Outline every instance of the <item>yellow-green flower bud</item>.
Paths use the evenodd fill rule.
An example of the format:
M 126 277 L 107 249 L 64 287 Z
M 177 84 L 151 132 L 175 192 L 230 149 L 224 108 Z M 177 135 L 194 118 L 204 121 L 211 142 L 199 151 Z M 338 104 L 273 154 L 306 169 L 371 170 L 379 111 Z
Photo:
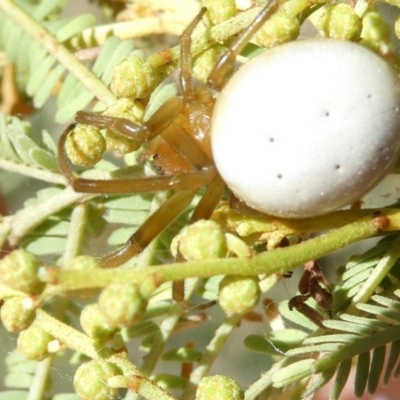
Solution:
M 121 154 L 127 154 L 139 149 L 141 147 L 142 143 L 138 141 L 124 135 L 118 133 L 114 131 L 107 129 L 106 134 L 106 138 L 107 148 L 111 149 Z
M 362 20 L 363 25 L 361 35 L 362 43 L 366 45 L 375 51 L 381 54 L 387 54 L 391 46 L 391 33 L 389 25 L 383 20 L 381 14 L 376 11 L 368 11 L 364 16 Z
M 104 315 L 100 312 L 98 304 L 90 304 L 85 306 L 81 313 L 80 318 L 80 323 L 85 333 L 92 338 L 101 342 L 104 342 L 111 339 L 118 331 L 118 328 L 112 327 L 105 321 Z
M 179 243 L 179 250 L 185 259 L 189 261 L 219 258 L 226 256 L 227 250 L 226 240 L 224 232 L 216 222 L 209 220 L 201 220 L 184 228 L 176 239 Z
M 206 82 L 211 71 L 222 54 L 226 51 L 226 47 L 218 44 L 216 44 L 202 53 L 193 60 L 192 72 L 195 77 L 202 82 Z
M 13 289 L 21 291 L 33 295 L 40 294 L 46 285 L 38 279 L 38 270 L 41 265 L 41 263 L 36 256 L 22 249 L 18 249 L 10 253 L 0 261 L 0 282 Z
M 85 167 L 91 166 L 100 161 L 106 149 L 106 142 L 103 136 L 97 128 L 89 125 L 77 125 L 70 133 L 66 139 L 65 148 L 66 153 L 73 165 Z
M 296 39 L 300 32 L 300 23 L 297 17 L 293 17 L 279 11 L 268 19 L 261 29 L 254 35 L 252 41 L 258 45 L 265 48 L 270 48 L 283 43 Z
M 20 353 L 24 355 L 28 359 L 38 361 L 42 360 L 48 357 L 50 354 L 48 351 L 48 345 L 54 338 L 49 334 L 40 328 L 33 324 L 28 328 L 20 333 L 17 340 L 17 347 Z
M 28 328 L 35 319 L 35 311 L 24 303 L 24 300 L 30 300 L 29 298 L 15 297 L 7 299 L 1 307 L 0 312 L 0 317 L 3 324 L 6 330 L 10 332 L 19 332 L 23 330 Z
M 115 283 L 107 286 L 101 293 L 98 301 L 100 310 L 108 324 L 113 327 L 120 327 L 120 328 L 134 325 L 141 320 L 146 310 L 147 304 L 147 300 L 143 298 L 137 285 L 130 283 Z
M 116 398 L 119 389 L 110 387 L 107 383 L 108 379 L 120 374 L 119 369 L 114 364 L 101 360 L 94 360 L 83 364 L 78 368 L 74 376 L 73 385 L 76 392 L 83 400 L 110 400 Z
M 244 314 L 252 310 L 258 303 L 260 295 L 259 280 L 257 276 L 225 276 L 220 283 L 219 288 L 219 301 L 221 307 L 228 316 L 235 313 Z
M 237 13 L 236 4 L 235 0 L 203 0 L 203 6 L 207 7 L 207 12 L 210 19 L 213 24 L 216 25 L 230 18 L 234 17 Z
M 144 107 L 140 101 L 134 101 L 127 99 L 119 99 L 118 101 L 104 112 L 104 115 L 110 116 L 114 116 L 122 118 L 127 118 L 135 123 L 140 124 L 143 119 L 144 113 Z M 137 150 L 143 143 L 121 134 L 108 129 L 106 131 L 106 137 L 107 149 L 111 149 L 116 151 L 121 154 L 126 154 Z
M 362 28 L 362 22 L 359 16 L 354 11 L 353 7 L 347 4 L 342 3 L 334 6 L 327 7 L 324 13 L 318 21 L 318 28 L 322 36 L 335 39 L 358 41 L 360 37 Z
M 148 97 L 163 78 L 154 66 L 143 58 L 137 55 L 131 55 L 118 64 L 114 71 L 110 87 L 112 92 L 119 98 L 139 99 Z
M 233 379 L 229 377 L 221 375 L 216 375 L 214 376 L 209 376 L 202 378 L 198 386 L 196 394 L 196 400 L 244 400 L 244 394 L 238 383 Z

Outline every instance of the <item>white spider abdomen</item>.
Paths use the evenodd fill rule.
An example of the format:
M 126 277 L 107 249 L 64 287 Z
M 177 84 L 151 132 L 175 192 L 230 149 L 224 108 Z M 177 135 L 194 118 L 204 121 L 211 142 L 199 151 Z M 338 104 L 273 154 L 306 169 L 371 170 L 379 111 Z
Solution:
M 301 218 L 321 215 L 350 204 L 359 199 L 381 179 L 393 165 L 400 152 L 400 81 L 390 66 L 376 54 L 360 45 L 349 42 L 329 39 L 312 39 L 287 43 L 266 51 L 243 66 L 229 81 L 218 97 L 214 111 L 211 130 L 213 156 L 219 172 L 232 191 L 250 206 L 264 213 L 287 218 Z

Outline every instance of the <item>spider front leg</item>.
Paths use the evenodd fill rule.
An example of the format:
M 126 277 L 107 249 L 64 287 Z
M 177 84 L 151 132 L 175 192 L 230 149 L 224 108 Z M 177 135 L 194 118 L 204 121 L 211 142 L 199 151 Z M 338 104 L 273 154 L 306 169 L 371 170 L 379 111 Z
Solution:
M 329 291 L 324 288 L 320 285 L 320 282 L 324 284 L 328 290 L 330 289 L 330 285 L 318 264 L 314 261 L 311 261 L 305 264 L 305 268 L 298 286 L 301 295 L 294 296 L 288 303 L 290 311 L 294 308 L 320 327 L 326 329 L 322 324 L 324 317 L 309 305 L 305 303 L 311 297 L 319 304 L 324 311 L 328 314 L 329 318 L 332 318 L 333 298 Z
M 144 126 L 140 126 L 127 119 L 114 117 L 102 116 L 97 114 L 82 112 L 78 113 L 77 118 L 80 122 L 89 123 L 99 128 L 110 128 L 126 136 L 137 138 L 141 141 L 152 140 L 153 136 L 161 135 L 171 148 L 186 161 L 188 165 L 196 165 L 201 167 L 193 167 L 191 171 L 187 171 L 141 178 L 105 180 L 88 179 L 77 177 L 69 167 L 64 148 L 68 135 L 74 130 L 74 124 L 65 130 L 59 142 L 59 155 L 61 168 L 74 190 L 81 192 L 112 194 L 147 192 L 169 190 L 184 190 L 176 193 L 159 207 L 131 237 L 125 246 L 101 258 L 101 263 L 104 267 L 111 268 L 117 267 L 144 250 L 154 238 L 170 225 L 187 207 L 191 202 L 198 188 L 213 181 L 217 176 L 214 166 L 193 140 L 184 133 L 178 126 L 174 126 L 171 122 L 182 110 L 182 103 L 180 99 L 174 98 L 163 105 Z
M 83 112 L 76 113 L 78 122 L 87 123 L 100 129 L 105 128 L 111 129 L 118 133 L 134 139 L 141 143 L 148 141 L 157 136 L 163 134 L 165 140 L 184 158 L 192 165 L 201 165 L 201 167 L 185 173 L 141 178 L 110 180 L 87 179 L 76 177 L 69 166 L 65 152 L 67 138 L 73 140 L 75 125 L 70 125 L 61 136 L 59 143 L 59 162 L 62 171 L 75 191 L 87 193 L 121 194 L 128 193 L 138 193 L 170 190 L 191 190 L 207 184 L 216 176 L 215 168 L 210 161 L 192 140 L 179 129 L 166 129 L 182 110 L 182 101 L 176 97 L 167 101 L 142 127 L 125 118 L 111 117 L 93 113 Z

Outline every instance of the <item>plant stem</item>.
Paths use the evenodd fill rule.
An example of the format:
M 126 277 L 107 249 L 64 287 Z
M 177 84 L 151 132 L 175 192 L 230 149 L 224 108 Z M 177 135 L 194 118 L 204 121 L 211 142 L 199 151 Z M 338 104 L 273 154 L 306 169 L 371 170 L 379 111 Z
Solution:
M 81 253 L 81 249 L 83 244 L 85 232 L 85 228 L 87 224 L 89 208 L 87 203 L 83 203 L 76 206 L 73 210 L 71 216 L 69 231 L 66 244 L 65 250 L 63 256 L 63 266 L 70 261 L 75 257 Z
M 19 174 L 24 176 L 29 177 L 50 183 L 56 184 L 67 185 L 67 180 L 63 175 L 45 170 L 44 169 L 19 163 L 4 159 L 5 158 L 0 158 L 0 169 Z
M 280 361 L 275 363 L 268 371 L 263 373 L 260 378 L 249 386 L 245 393 L 245 400 L 253 400 L 257 399 L 259 395 L 269 387 L 271 387 L 272 383 L 272 375 L 279 370 L 288 363 L 288 359 L 286 357 Z
M 192 399 L 197 386 L 200 381 L 206 374 L 208 372 L 223 346 L 226 342 L 230 335 L 240 322 L 242 315 L 240 314 L 233 314 L 233 315 L 226 317 L 224 321 L 216 331 L 215 334 L 210 342 L 207 346 L 205 351 L 198 364 L 191 374 L 190 380 L 187 384 L 181 397 L 181 400 L 188 400 Z
M 26 207 L 17 214 L 13 216 L 3 218 L 1 222 L 11 227 L 8 239 L 11 246 L 16 246 L 23 237 L 37 226 L 46 220 L 50 216 L 79 201 L 87 201 L 97 196 L 97 195 L 90 194 L 76 193 L 71 187 L 67 187 L 66 189 L 39 204 Z
M 117 365 L 122 371 L 125 376 L 139 381 L 137 388 L 138 393 L 149 400 L 173 400 L 174 398 L 168 394 L 142 374 L 143 373 L 125 357 L 117 352 L 116 354 L 110 349 L 102 345 L 96 346 L 92 340 L 87 336 L 71 327 L 52 317 L 41 309 L 37 309 L 35 324 L 58 340 L 65 346 L 81 353 L 94 360 L 98 360 L 102 359 L 110 363 Z
M 52 357 L 49 357 L 44 360 L 37 363 L 34 376 L 30 386 L 28 395 L 27 400 L 42 400 L 46 392 L 46 388 L 48 381 L 52 364 Z
M 61 64 L 83 84 L 90 92 L 107 105 L 112 105 L 117 99 L 102 81 L 91 71 L 83 64 L 69 51 L 61 44 L 37 21 L 28 14 L 13 1 L 9 0 L 0 0 L 0 11 L 13 20 L 15 24 L 21 28 L 44 48 Z
M 187 311 L 183 304 L 179 303 L 172 303 L 165 318 L 163 320 L 159 326 L 159 331 L 153 339 L 151 348 L 144 360 L 141 370 L 143 374 L 150 376 L 155 368 L 168 341 L 172 335 L 181 315 Z M 189 302 L 192 295 L 196 287 L 196 283 L 191 285 L 186 285 L 185 297 L 184 301 Z M 132 393 L 128 393 L 125 398 L 125 400 L 137 400 L 138 396 Z
M 223 42 L 236 35 L 242 31 L 253 21 L 260 11 L 262 7 L 255 7 L 247 11 L 243 12 L 236 16 L 215 26 L 204 32 L 193 36 L 191 47 L 191 54 L 195 56 L 206 50 L 215 44 Z M 156 67 L 165 66 L 165 75 L 169 74 L 175 70 L 179 65 L 181 55 L 180 50 L 180 44 L 170 49 L 164 50 L 149 57 L 148 61 Z
M 130 282 L 139 284 L 149 277 L 160 283 L 167 281 L 186 279 L 192 277 L 208 277 L 216 275 L 250 275 L 282 273 L 289 271 L 310 260 L 318 259 L 352 243 L 381 233 L 384 229 L 388 231 L 400 230 L 400 209 L 386 209 L 377 217 L 378 210 L 367 210 L 359 211 L 360 218 L 354 222 L 321 236 L 284 248 L 280 248 L 270 251 L 266 251 L 248 259 L 229 258 L 214 260 L 205 260 L 171 264 L 149 267 L 142 270 L 102 270 L 95 273 L 91 271 L 60 271 L 57 290 L 63 291 L 68 290 L 95 287 L 103 287 L 112 282 Z M 380 223 L 385 220 L 385 227 Z

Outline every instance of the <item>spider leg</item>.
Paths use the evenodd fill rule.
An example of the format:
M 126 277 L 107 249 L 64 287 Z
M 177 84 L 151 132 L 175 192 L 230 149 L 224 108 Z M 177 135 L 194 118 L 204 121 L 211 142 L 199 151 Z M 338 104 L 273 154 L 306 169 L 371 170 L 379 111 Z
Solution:
M 215 65 L 208 78 L 208 85 L 219 91 L 221 88 L 225 77 L 230 68 L 234 65 L 236 58 L 242 51 L 249 42 L 251 38 L 261 27 L 276 11 L 279 6 L 277 1 L 273 0 L 267 1 L 267 3 L 251 24 L 242 32 L 228 49 L 225 54 L 222 55 Z
M 172 197 L 165 201 L 137 230 L 129 239 L 123 247 L 100 258 L 100 264 L 105 268 L 115 268 L 128 261 L 133 257 L 142 252 L 158 234 L 168 227 L 188 206 L 191 202 L 196 192 L 197 191 L 183 191 L 175 193 Z
M 216 173 L 214 168 L 204 169 L 199 171 L 170 175 L 154 176 L 142 178 L 107 180 L 77 178 L 73 173 L 68 164 L 64 151 L 65 140 L 70 131 L 75 127 L 71 124 L 64 132 L 59 141 L 59 158 L 60 166 L 64 174 L 67 178 L 70 184 L 76 192 L 91 193 L 122 194 L 136 192 L 147 192 L 164 191 L 172 189 L 175 190 L 188 190 L 200 187 L 209 183 L 214 177 Z
M 100 129 L 107 128 L 142 143 L 148 141 L 162 133 L 166 128 L 176 117 L 182 111 L 182 103 L 178 98 L 174 97 L 169 99 L 148 119 L 144 125 L 139 125 L 132 121 L 126 118 L 107 116 L 92 112 L 78 111 L 75 117 L 76 122 L 95 126 Z
M 180 38 L 181 62 L 181 67 L 179 75 L 179 82 L 181 94 L 185 102 L 190 102 L 194 98 L 194 93 L 191 74 L 192 70 L 192 58 L 190 50 L 191 46 L 191 34 L 196 26 L 201 20 L 204 14 L 207 10 L 204 6 L 195 18 L 187 27 L 183 32 Z
M 214 179 L 208 186 L 205 193 L 202 197 L 195 209 L 190 219 L 189 223 L 193 223 L 199 220 L 204 219 L 209 219 L 211 216 L 215 208 L 218 204 L 224 192 L 225 188 L 225 184 L 222 180 L 218 174 Z M 184 281 L 174 281 L 172 287 L 172 295 L 173 299 L 177 302 L 183 302 L 184 298 Z M 184 261 L 183 258 L 178 256 L 178 261 Z

